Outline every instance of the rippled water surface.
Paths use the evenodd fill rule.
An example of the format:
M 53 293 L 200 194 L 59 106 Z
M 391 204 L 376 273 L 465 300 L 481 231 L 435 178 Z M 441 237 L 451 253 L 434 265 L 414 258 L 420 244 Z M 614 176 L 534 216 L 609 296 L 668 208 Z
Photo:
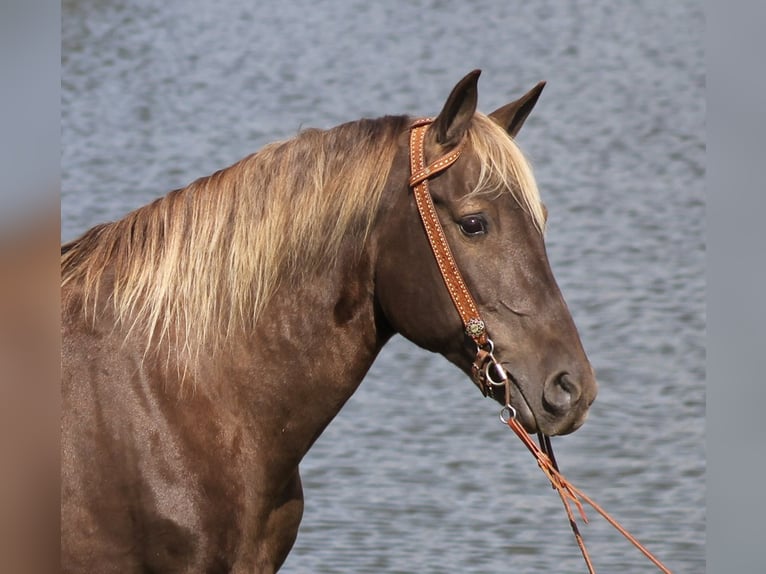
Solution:
M 300 127 L 327 127 L 363 116 L 437 113 L 453 84 L 472 68 L 482 68 L 479 105 L 485 113 L 520 95 L 542 78 L 549 83 L 518 141 L 531 156 L 550 216 L 547 240 L 551 262 L 599 378 L 600 393 L 586 425 L 573 435 L 554 440 L 564 473 L 616 516 L 676 572 L 703 572 L 705 528 L 704 391 L 704 111 L 703 12 L 699 2 L 425 0 L 407 2 L 192 0 L 65 0 L 63 27 L 62 129 L 63 153 L 62 236 L 69 240 L 94 224 L 116 218 L 166 192 L 230 164 L 268 142 L 293 136 Z M 302 466 L 307 506 L 298 539 L 284 572 L 581 572 L 585 570 L 557 497 L 518 441 L 496 421 L 496 405 L 482 398 L 470 382 L 445 361 L 397 337 L 386 347 L 359 390 L 311 450 Z M 593 513 L 584 534 L 599 572 L 650 572 L 652 566 Z

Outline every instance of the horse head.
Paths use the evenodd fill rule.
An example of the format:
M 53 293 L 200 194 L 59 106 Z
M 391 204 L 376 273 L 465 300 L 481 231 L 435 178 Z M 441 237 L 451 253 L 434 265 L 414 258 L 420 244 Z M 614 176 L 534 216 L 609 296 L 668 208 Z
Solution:
M 492 353 L 510 381 L 510 403 L 526 430 L 551 435 L 571 433 L 582 425 L 597 392 L 597 383 L 574 323 L 551 270 L 544 245 L 545 208 L 541 202 L 530 168 L 513 140 L 535 104 L 545 84 L 541 82 L 521 98 L 502 107 L 488 116 L 476 112 L 478 70 L 464 77 L 452 91 L 438 116 L 428 127 L 423 146 L 428 163 L 462 146 L 460 156 L 451 166 L 429 180 L 430 195 L 455 262 L 483 320 L 492 343 Z M 477 352 L 477 342 L 465 334 L 464 325 L 443 279 L 410 190 L 404 191 L 400 183 L 409 169 L 409 142 L 402 141 L 402 154 L 392 170 L 391 181 L 398 180 L 397 189 L 388 194 L 380 217 L 375 292 L 380 314 L 387 325 L 421 347 L 440 353 L 471 376 Z M 497 393 L 497 399 L 504 405 L 504 393 Z

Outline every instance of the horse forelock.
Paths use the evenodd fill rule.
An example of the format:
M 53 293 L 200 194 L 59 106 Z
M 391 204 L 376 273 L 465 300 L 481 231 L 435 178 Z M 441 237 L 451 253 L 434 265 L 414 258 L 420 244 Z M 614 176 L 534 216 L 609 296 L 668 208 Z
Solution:
M 97 312 L 99 297 L 108 281 L 108 295 L 118 322 L 145 339 L 147 350 L 164 340 L 176 349 L 183 370 L 193 367 L 202 349 L 217 348 L 231 335 L 253 327 L 279 285 L 335 263 L 345 238 L 350 237 L 361 247 L 369 232 L 398 147 L 398 136 L 407 129 L 408 118 L 401 116 L 347 123 L 328 130 L 307 129 L 289 141 L 270 144 L 233 165 L 167 195 L 113 223 L 99 226 L 62 248 L 62 284 L 65 294 L 78 292 L 76 300 L 86 314 Z
M 478 113 L 474 116 L 468 135 L 472 149 L 481 167 L 478 181 L 469 195 L 510 192 L 519 204 L 531 217 L 536 228 L 543 234 L 545 228 L 546 218 L 544 209 L 530 163 L 513 139 L 502 128 L 486 115 Z

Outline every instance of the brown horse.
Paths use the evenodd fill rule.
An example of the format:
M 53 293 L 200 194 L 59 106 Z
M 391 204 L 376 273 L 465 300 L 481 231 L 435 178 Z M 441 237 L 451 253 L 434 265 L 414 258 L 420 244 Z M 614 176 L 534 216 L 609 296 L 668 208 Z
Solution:
M 64 572 L 276 572 L 296 539 L 303 503 L 298 463 L 356 389 L 384 344 L 397 331 L 421 347 L 441 354 L 469 375 L 477 348 L 466 334 L 431 251 L 409 186 L 411 117 L 401 116 L 351 122 L 326 131 L 305 130 L 292 140 L 268 146 L 232 166 L 171 193 L 113 223 L 97 226 L 62 248 L 63 346 L 62 498 L 62 563 Z M 430 180 L 430 192 L 449 247 L 494 341 L 494 352 L 510 378 L 511 402 L 526 430 L 551 435 L 572 432 L 582 424 L 596 393 L 595 379 L 572 320 L 549 267 L 543 237 L 546 215 L 529 166 L 513 139 L 536 102 L 543 84 L 488 116 L 476 112 L 478 70 L 457 84 L 425 135 L 425 155 L 429 161 L 462 146 L 460 159 Z

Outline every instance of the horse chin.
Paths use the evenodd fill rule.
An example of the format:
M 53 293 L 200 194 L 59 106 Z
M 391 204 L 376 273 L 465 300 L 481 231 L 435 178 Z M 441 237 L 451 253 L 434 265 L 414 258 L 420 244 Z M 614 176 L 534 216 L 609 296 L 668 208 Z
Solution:
M 538 432 L 538 428 L 536 419 L 530 407 L 524 398 L 522 397 L 517 401 L 512 398 L 511 402 L 516 412 L 516 419 L 530 435 Z

